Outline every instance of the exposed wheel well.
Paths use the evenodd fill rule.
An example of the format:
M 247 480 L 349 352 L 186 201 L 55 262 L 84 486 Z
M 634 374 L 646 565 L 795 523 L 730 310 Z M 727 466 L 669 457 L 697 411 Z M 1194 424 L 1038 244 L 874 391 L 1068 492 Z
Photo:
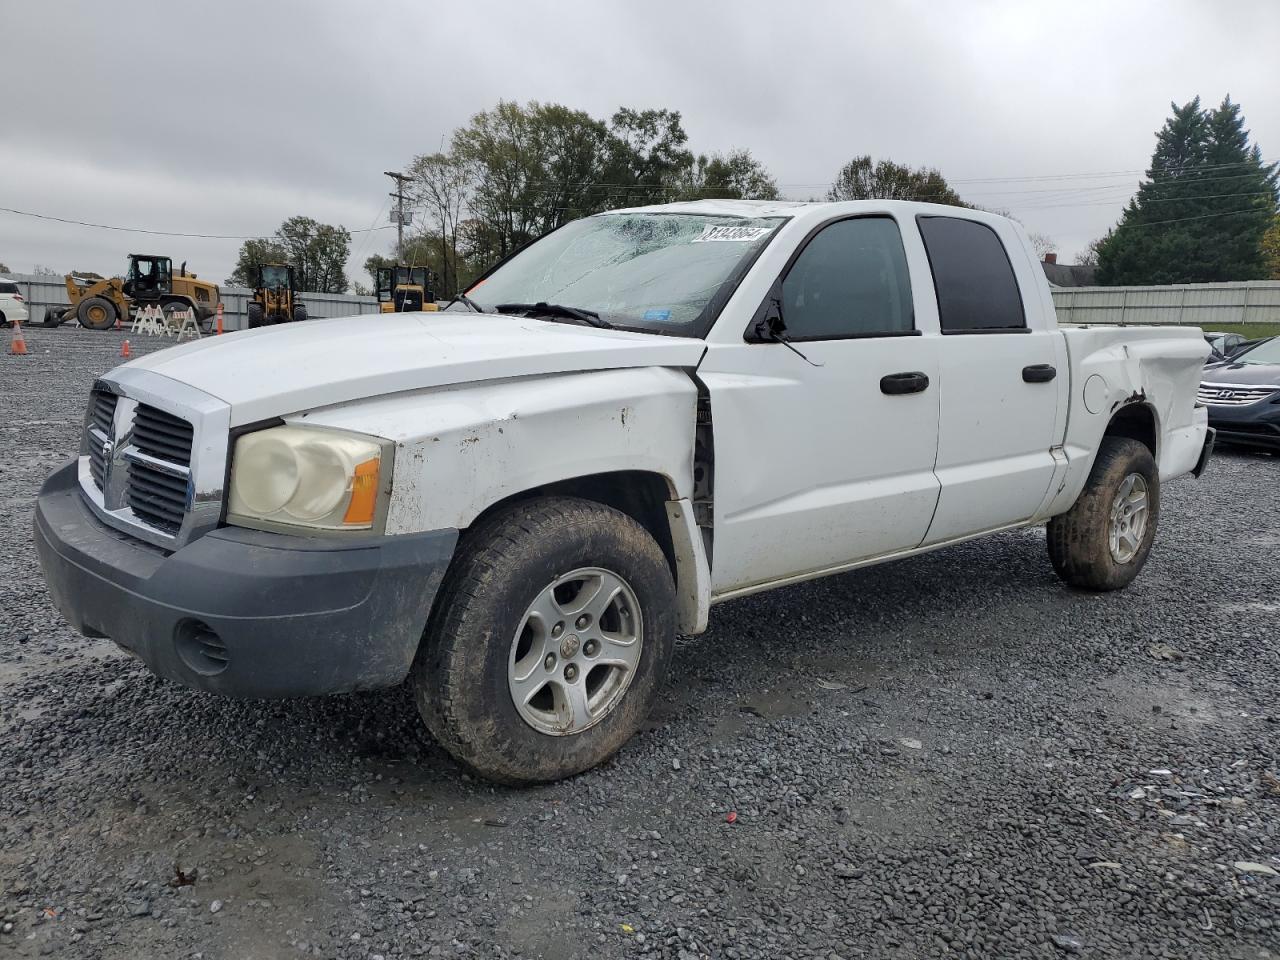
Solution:
M 642 471 L 617 471 L 568 479 L 526 490 L 491 505 L 471 523 L 472 528 L 491 515 L 517 502 L 541 496 L 573 496 L 611 506 L 636 520 L 654 537 L 671 567 L 673 579 L 677 577 L 675 554 L 665 503 L 674 496 L 667 479 L 659 474 Z
M 1113 416 L 1105 431 L 1103 436 L 1116 436 L 1131 439 L 1141 443 L 1148 448 L 1153 457 L 1157 457 L 1157 427 L 1154 413 L 1148 403 L 1134 402 L 1120 408 Z

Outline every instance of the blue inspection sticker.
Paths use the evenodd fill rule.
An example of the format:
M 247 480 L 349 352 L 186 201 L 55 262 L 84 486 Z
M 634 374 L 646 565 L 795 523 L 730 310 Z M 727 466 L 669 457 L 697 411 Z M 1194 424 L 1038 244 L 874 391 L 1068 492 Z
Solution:
M 670 320 L 671 316 L 671 310 L 648 309 L 643 315 L 643 319 L 647 321 L 652 321 L 665 322 Z

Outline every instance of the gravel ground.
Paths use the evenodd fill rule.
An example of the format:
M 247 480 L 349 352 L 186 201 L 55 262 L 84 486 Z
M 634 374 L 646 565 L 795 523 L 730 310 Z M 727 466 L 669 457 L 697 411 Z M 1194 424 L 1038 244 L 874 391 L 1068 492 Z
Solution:
M 706 636 L 680 645 L 667 693 L 648 728 L 607 766 L 559 785 L 516 792 L 464 776 L 427 737 L 405 692 L 274 702 L 222 700 L 158 680 L 109 644 L 76 636 L 51 609 L 31 546 L 31 502 L 44 475 L 74 451 L 90 378 L 117 363 L 121 334 L 29 330 L 30 357 L 0 357 L 0 392 L 8 408 L 0 466 L 0 557 L 7 572 L 0 596 L 0 955 L 109 958 L 442 957 L 1003 957 L 1280 957 L 1280 875 L 1280 816 L 1280 588 L 1274 575 L 1280 548 L 1279 458 L 1224 452 L 1201 481 L 1181 480 L 1166 489 L 1160 533 L 1147 570 L 1128 591 L 1103 597 L 1070 592 L 1053 577 L 1039 529 L 1006 534 L 922 557 L 721 605 Z

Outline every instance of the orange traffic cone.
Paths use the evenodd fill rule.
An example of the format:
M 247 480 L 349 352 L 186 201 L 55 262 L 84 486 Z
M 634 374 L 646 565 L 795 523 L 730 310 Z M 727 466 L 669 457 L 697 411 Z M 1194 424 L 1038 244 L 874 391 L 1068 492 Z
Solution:
M 131 354 L 130 344 L 128 339 L 123 340 L 120 356 L 123 358 L 129 358 Z
M 21 329 L 20 325 L 17 321 L 13 321 L 12 326 L 12 333 L 10 346 L 8 351 L 10 355 L 28 355 L 28 350 Z

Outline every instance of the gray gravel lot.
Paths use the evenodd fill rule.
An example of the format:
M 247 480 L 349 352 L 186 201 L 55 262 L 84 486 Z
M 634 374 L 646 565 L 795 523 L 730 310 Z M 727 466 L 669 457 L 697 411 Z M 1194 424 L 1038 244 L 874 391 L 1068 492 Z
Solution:
M 1204 478 L 1169 485 L 1151 564 L 1130 590 L 1103 597 L 1070 592 L 1053 577 L 1040 529 L 1010 534 L 717 607 L 708 634 L 680 646 L 665 698 L 647 730 L 605 767 L 554 787 L 501 790 L 463 775 L 427 737 L 405 692 L 274 702 L 222 700 L 158 680 L 111 645 L 75 635 L 51 608 L 31 546 L 31 502 L 44 476 L 74 451 L 91 378 L 116 364 L 122 335 L 68 328 L 27 331 L 30 357 L 0 356 L 3 447 L 0 464 L 0 814 L 0 955 L 104 958 L 445 957 L 1006 957 L 1280 957 L 1280 877 L 1238 863 L 1280 870 L 1280 496 L 1280 457 L 1220 454 Z

